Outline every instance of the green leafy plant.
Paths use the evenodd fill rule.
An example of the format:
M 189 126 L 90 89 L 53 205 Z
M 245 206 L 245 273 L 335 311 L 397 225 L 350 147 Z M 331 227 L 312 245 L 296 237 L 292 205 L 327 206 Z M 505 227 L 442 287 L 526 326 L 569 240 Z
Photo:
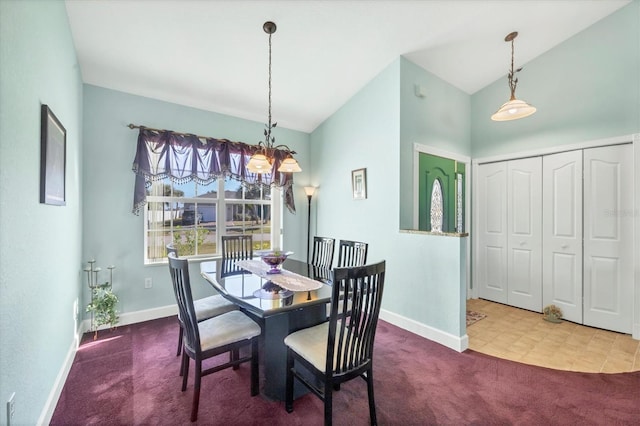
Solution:
M 184 230 L 180 226 L 176 226 L 176 231 L 173 235 L 173 239 L 174 245 L 181 256 L 195 255 L 195 246 L 200 247 L 203 243 L 210 231 L 202 227 L 197 226 L 192 229 Z
M 95 327 L 94 334 L 94 341 L 97 337 L 97 328 L 102 325 L 109 325 L 112 329 L 118 322 L 119 318 L 117 314 L 116 306 L 118 302 L 118 298 L 113 292 L 108 283 L 95 286 L 92 290 L 92 298 L 91 303 L 88 304 L 86 311 L 92 313 Z

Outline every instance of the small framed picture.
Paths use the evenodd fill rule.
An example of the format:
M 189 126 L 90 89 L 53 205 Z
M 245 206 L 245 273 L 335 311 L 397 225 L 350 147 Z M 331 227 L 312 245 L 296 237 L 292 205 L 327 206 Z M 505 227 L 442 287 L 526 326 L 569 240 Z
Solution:
M 367 197 L 366 167 L 361 169 L 352 170 L 352 180 L 353 200 L 359 200 L 366 199 Z
M 40 177 L 40 202 L 45 204 L 58 205 L 64 206 L 66 204 L 65 197 L 66 149 L 66 130 L 51 110 L 47 105 L 41 105 L 41 154 Z

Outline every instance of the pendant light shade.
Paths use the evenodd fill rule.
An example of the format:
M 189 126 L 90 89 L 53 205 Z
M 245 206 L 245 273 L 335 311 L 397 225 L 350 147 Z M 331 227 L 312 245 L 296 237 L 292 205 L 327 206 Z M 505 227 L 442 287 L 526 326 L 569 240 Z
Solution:
M 502 105 L 499 110 L 492 115 L 491 119 L 495 121 L 504 121 L 513 120 L 526 117 L 536 112 L 536 108 L 530 105 L 526 102 L 522 100 L 515 99 L 511 99 L 511 100 Z
M 247 168 L 250 172 L 259 174 L 264 173 L 269 173 L 271 170 L 271 165 L 269 161 L 265 155 L 257 153 L 252 156 L 247 164 Z
M 494 113 L 490 118 L 494 121 L 508 121 L 523 118 L 531 115 L 536 112 L 536 108 L 524 101 L 516 98 L 515 92 L 518 81 L 518 78 L 514 75 L 521 71 L 522 67 L 519 68 L 514 71 L 514 44 L 513 40 L 517 37 L 518 33 L 516 32 L 512 32 L 505 37 L 505 42 L 511 42 L 511 68 L 508 74 L 508 81 L 511 93 L 510 100 L 502 105 L 499 110 Z
M 302 170 L 299 165 L 297 161 L 292 157 L 289 157 L 282 161 L 281 165 L 278 169 L 278 171 L 288 173 L 301 172 Z

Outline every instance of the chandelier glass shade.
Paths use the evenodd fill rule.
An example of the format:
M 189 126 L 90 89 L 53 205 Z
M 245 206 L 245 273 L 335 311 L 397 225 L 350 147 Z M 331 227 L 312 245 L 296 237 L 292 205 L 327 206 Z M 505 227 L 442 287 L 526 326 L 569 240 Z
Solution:
M 508 81 L 511 93 L 510 100 L 502 105 L 490 118 L 494 121 L 506 121 L 518 119 L 526 117 L 536 112 L 536 108 L 524 101 L 516 98 L 515 92 L 518 81 L 518 79 L 515 75 L 522 70 L 522 66 L 514 71 L 514 44 L 513 40 L 517 37 L 518 33 L 516 32 L 512 32 L 505 37 L 505 42 L 511 42 L 511 67 L 508 76 Z
M 265 127 L 264 134 L 265 140 L 258 143 L 258 148 L 252 156 L 246 166 L 249 171 L 256 174 L 271 173 L 275 164 L 277 167 L 277 171 L 283 173 L 293 173 L 302 171 L 298 163 L 292 155 L 296 153 L 285 145 L 275 145 L 275 137 L 271 136 L 271 131 L 278 125 L 274 121 L 272 124 L 271 105 L 271 39 L 277 28 L 275 23 L 268 21 L 263 24 L 263 30 L 269 35 L 268 74 L 268 122 Z

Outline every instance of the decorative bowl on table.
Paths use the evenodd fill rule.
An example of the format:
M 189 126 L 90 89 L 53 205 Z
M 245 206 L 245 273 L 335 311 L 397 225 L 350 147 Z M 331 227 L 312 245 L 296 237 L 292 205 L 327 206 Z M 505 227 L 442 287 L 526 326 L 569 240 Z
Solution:
M 281 273 L 281 267 L 282 263 L 286 260 L 289 255 L 293 254 L 292 252 L 276 251 L 266 251 L 259 254 L 263 262 L 264 262 L 271 268 L 266 272 L 269 274 L 276 274 Z

